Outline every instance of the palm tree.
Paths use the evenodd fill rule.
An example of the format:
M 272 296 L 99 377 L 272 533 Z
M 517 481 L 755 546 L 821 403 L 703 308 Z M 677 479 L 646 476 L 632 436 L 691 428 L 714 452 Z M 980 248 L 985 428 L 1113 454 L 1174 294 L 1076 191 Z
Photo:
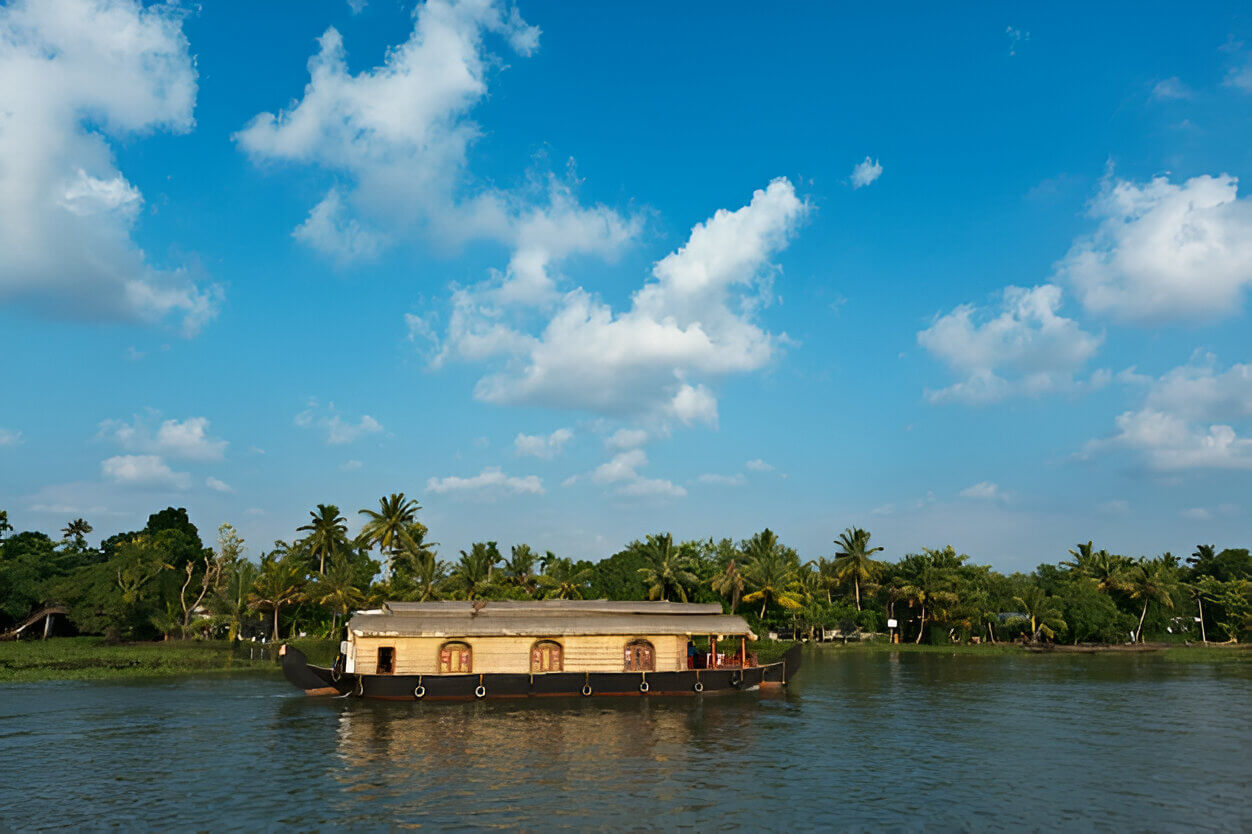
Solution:
M 339 509 L 336 505 L 318 504 L 316 511 L 310 511 L 311 522 L 296 529 L 309 532 L 303 541 L 309 551 L 319 562 L 318 575 L 324 575 L 326 560 L 338 553 L 347 543 L 347 520 L 339 514 Z
M 873 553 L 884 551 L 883 547 L 869 547 L 870 533 L 862 528 L 847 528 L 834 542 L 840 547 L 833 564 L 834 577 L 841 583 L 846 583 L 850 578 L 853 582 L 856 607 L 861 611 L 860 592 L 861 583 L 871 581 L 881 573 L 883 564 L 870 558 Z
M 258 573 L 256 565 L 246 560 L 240 560 L 228 566 L 225 581 L 213 597 L 212 608 L 228 625 L 227 639 L 233 641 L 240 635 L 249 608 L 249 597 Z
M 1048 595 L 1041 587 L 1031 586 L 1020 595 L 1013 597 L 1029 620 L 1031 632 L 1031 642 L 1037 642 L 1041 634 L 1049 639 L 1054 639 L 1057 631 L 1068 628 L 1057 605 L 1058 599 Z
M 380 499 L 380 507 L 378 511 L 363 509 L 358 512 L 368 517 L 356 539 L 367 547 L 377 546 L 384 555 L 387 575 L 391 573 L 392 561 L 404 545 L 414 545 L 408 529 L 416 522 L 416 514 L 421 508 L 416 499 L 407 499 L 403 493 L 396 493 Z
M 713 591 L 724 597 L 730 598 L 731 603 L 731 613 L 735 612 L 745 589 L 745 580 L 742 572 L 738 566 L 736 560 L 732 558 L 727 564 L 724 570 L 714 575 L 710 583 Z
M 923 560 L 913 574 L 899 588 L 900 595 L 912 604 L 916 603 L 920 606 L 918 633 L 914 643 L 920 644 L 925 632 L 929 606 L 931 620 L 937 619 L 937 610 L 945 606 L 955 605 L 959 600 L 959 596 L 952 590 L 952 580 L 946 569 L 936 567 L 928 557 L 919 557 Z
M 280 638 L 279 627 L 279 618 L 281 607 L 299 602 L 303 596 L 303 579 L 299 565 L 292 558 L 278 558 L 272 553 L 262 557 L 260 571 L 254 582 L 252 591 L 248 596 L 250 607 L 254 610 L 270 610 L 273 614 L 273 630 L 272 639 L 276 641 Z
M 330 634 L 332 638 L 337 632 L 338 622 L 341 615 L 346 618 L 349 611 L 359 607 L 365 603 L 365 596 L 355 582 L 355 570 L 348 560 L 341 552 L 331 560 L 330 570 L 323 573 L 318 580 L 312 595 L 319 604 L 331 606 L 332 614 L 332 622 Z
M 463 594 L 466 599 L 473 600 L 490 591 L 495 581 L 494 568 L 501 559 L 496 542 L 477 542 L 472 545 L 470 552 L 460 551 L 462 557 L 449 575 L 448 584 L 455 593 Z
M 543 598 L 548 599 L 582 599 L 595 571 L 590 567 L 580 566 L 568 557 L 558 557 L 549 553 L 545 570 L 536 580 Z
M 778 541 L 777 535 L 767 528 L 745 542 L 742 547 L 746 561 L 743 571 L 745 587 L 753 589 L 741 598 L 745 602 L 754 603 L 758 601 L 762 603 L 760 615 L 763 619 L 770 604 L 775 603 L 784 608 L 793 611 L 802 607 L 802 601 L 795 587 L 797 576 L 798 561 Z
M 1141 560 L 1127 571 L 1125 582 L 1125 589 L 1130 599 L 1144 602 L 1135 636 L 1135 643 L 1141 642 L 1143 625 L 1149 605 L 1155 601 L 1170 609 L 1174 608 L 1173 595 L 1179 585 L 1175 572 L 1170 565 L 1162 560 Z
M 1085 544 L 1079 543 L 1076 550 L 1070 549 L 1071 559 L 1060 563 L 1064 566 L 1070 568 L 1072 572 L 1088 577 L 1096 581 L 1099 590 L 1106 593 L 1120 592 L 1125 590 L 1125 574 L 1130 565 L 1129 560 L 1123 556 L 1111 554 L 1106 550 L 1093 551 L 1093 545 L 1090 541 Z
M 688 600 L 687 589 L 696 586 L 699 581 L 692 569 L 691 559 L 679 548 L 675 548 L 671 533 L 648 535 L 646 542 L 638 544 L 638 551 L 649 564 L 637 570 L 648 587 L 648 599 L 666 601 L 671 593 L 684 603 Z
M 536 588 L 535 566 L 539 556 L 526 544 L 512 546 L 510 558 L 505 562 L 503 569 L 509 581 L 521 588 L 530 596 L 534 596 Z
M 81 549 L 86 546 L 85 536 L 92 532 L 93 528 L 88 522 L 80 517 L 75 519 L 67 524 L 61 531 L 66 539 L 73 539 L 77 547 Z

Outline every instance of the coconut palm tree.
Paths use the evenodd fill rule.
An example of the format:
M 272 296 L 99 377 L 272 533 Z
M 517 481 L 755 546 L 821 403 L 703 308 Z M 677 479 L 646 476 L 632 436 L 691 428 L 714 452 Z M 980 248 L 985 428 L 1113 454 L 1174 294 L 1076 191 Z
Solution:
M 460 550 L 461 558 L 453 568 L 447 582 L 448 586 L 455 593 L 469 600 L 477 599 L 490 591 L 495 583 L 495 566 L 501 559 L 496 542 L 475 542 L 468 553 Z
M 304 582 L 301 569 L 293 558 L 278 558 L 273 552 L 262 557 L 260 569 L 248 597 L 250 607 L 254 610 L 271 610 L 273 615 L 273 626 L 272 639 L 276 641 L 280 639 L 279 620 L 281 608 L 298 602 L 303 598 Z
M 752 590 L 742 597 L 742 601 L 750 603 L 762 602 L 760 616 L 764 617 L 771 603 L 792 611 L 799 609 L 803 604 L 801 596 L 796 587 L 798 559 L 778 542 L 777 534 L 767 528 L 743 543 L 745 562 L 743 573 L 746 587 Z
M 558 557 L 549 552 L 544 573 L 536 577 L 539 593 L 546 599 L 581 599 L 589 586 L 594 572 L 591 567 L 581 567 L 571 559 L 566 557 Z
M 81 549 L 86 546 L 85 536 L 92 532 L 93 528 L 87 521 L 81 518 L 76 518 L 68 523 L 61 531 L 66 539 L 73 539 L 76 546 Z
M 356 540 L 367 547 L 377 546 L 384 555 L 387 575 L 391 573 L 392 561 L 404 545 L 415 545 L 408 530 L 416 521 L 416 514 L 421 508 L 416 499 L 407 499 L 403 493 L 396 493 L 386 497 L 380 498 L 378 511 L 363 509 L 358 513 L 368 517 Z
M 224 620 L 228 628 L 227 639 L 233 641 L 239 636 L 250 609 L 249 597 L 258 574 L 257 566 L 248 560 L 239 560 L 228 566 L 222 585 L 213 597 L 211 606 L 220 621 Z
M 936 619 L 938 611 L 947 606 L 955 605 L 959 600 L 959 595 L 952 589 L 953 583 L 948 570 L 937 567 L 926 556 L 909 558 L 922 560 L 898 588 L 901 597 L 919 606 L 919 617 L 918 634 L 914 642 L 919 645 L 925 633 L 925 627 L 928 617 L 932 620 Z
M 318 575 L 324 575 L 327 559 L 336 555 L 347 543 L 347 522 L 336 505 L 318 504 L 316 510 L 310 512 L 311 522 L 299 527 L 296 531 L 307 531 L 308 535 L 303 540 L 311 555 L 318 559 Z
M 1031 632 L 1031 642 L 1037 642 L 1041 635 L 1054 640 L 1057 631 L 1063 630 L 1067 627 L 1058 604 L 1058 599 L 1047 594 L 1041 587 L 1031 586 L 1020 595 L 1014 597 L 1014 601 L 1019 605 L 1029 621 Z
M 723 570 L 714 575 L 710 583 L 712 590 L 722 596 L 731 600 L 731 613 L 735 612 L 745 589 L 745 580 L 742 572 L 735 559 L 732 558 Z
M 1129 599 L 1144 602 L 1135 636 L 1135 643 L 1141 642 L 1143 625 L 1150 603 L 1157 602 L 1170 610 L 1174 607 L 1173 596 L 1178 587 L 1178 580 L 1175 572 L 1169 564 L 1162 560 L 1147 560 L 1141 559 L 1127 571 L 1124 581 L 1124 587 Z
M 883 567 L 882 563 L 871 559 L 872 554 L 883 551 L 883 547 L 869 547 L 870 533 L 862 528 L 846 528 L 835 541 L 839 549 L 833 564 L 833 573 L 838 582 L 845 583 L 850 579 L 854 586 L 854 593 L 857 610 L 861 610 L 860 591 L 861 584 L 877 578 Z
M 332 614 L 331 637 L 336 634 L 340 616 L 346 617 L 349 611 L 363 605 L 366 599 L 364 593 L 356 584 L 354 568 L 341 551 L 330 561 L 330 569 L 320 576 L 311 594 L 317 603 L 331 607 Z
M 700 583 L 692 568 L 692 560 L 679 548 L 675 548 L 671 533 L 648 535 L 646 542 L 638 544 L 638 551 L 648 565 L 637 570 L 647 587 L 648 599 L 666 601 L 672 596 L 683 602 L 688 600 L 687 590 Z
M 537 589 L 535 567 L 539 557 L 527 544 L 512 545 L 510 558 L 503 564 L 503 570 L 509 581 L 525 591 L 527 595 L 534 596 Z
M 1121 592 L 1125 590 L 1125 575 L 1130 565 L 1130 560 L 1123 556 L 1111 554 L 1105 549 L 1094 551 L 1092 541 L 1085 544 L 1079 543 L 1076 550 L 1072 549 L 1069 552 L 1072 558 L 1060 563 L 1075 573 L 1095 580 L 1099 590 L 1105 593 Z

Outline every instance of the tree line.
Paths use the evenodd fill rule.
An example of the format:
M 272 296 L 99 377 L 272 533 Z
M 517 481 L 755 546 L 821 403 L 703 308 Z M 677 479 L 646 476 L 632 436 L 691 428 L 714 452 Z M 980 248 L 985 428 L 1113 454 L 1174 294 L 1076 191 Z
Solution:
M 185 509 L 168 508 L 150 516 L 143 530 L 120 533 L 89 546 L 90 523 L 80 518 L 67 523 L 58 539 L 36 531 L 15 533 L 0 509 L 0 632 L 47 605 L 65 606 L 77 631 L 116 639 L 281 637 L 302 634 L 335 637 L 352 610 L 379 605 L 383 601 L 573 599 L 713 601 L 745 617 L 756 630 L 815 635 L 823 629 L 851 633 L 894 631 L 911 643 L 959 641 L 1048 641 L 1118 643 L 1167 638 L 1238 642 L 1252 631 L 1252 558 L 1248 550 L 1199 545 L 1190 556 L 1130 557 L 1079 543 L 1056 563 L 1044 563 L 1030 573 L 1002 574 L 946 546 L 885 560 L 866 529 L 848 527 L 833 540 L 830 554 L 805 561 L 769 528 L 737 543 L 729 538 L 676 541 L 668 532 L 649 535 L 596 563 L 516 544 L 503 553 L 497 541 L 476 542 L 447 561 L 419 519 L 419 502 L 399 493 L 381 497 L 377 509 L 361 509 L 361 532 L 349 537 L 347 519 L 334 504 L 318 504 L 290 541 L 277 540 L 253 562 L 244 556 L 244 542 L 230 523 L 221 525 L 214 546 L 206 547 Z

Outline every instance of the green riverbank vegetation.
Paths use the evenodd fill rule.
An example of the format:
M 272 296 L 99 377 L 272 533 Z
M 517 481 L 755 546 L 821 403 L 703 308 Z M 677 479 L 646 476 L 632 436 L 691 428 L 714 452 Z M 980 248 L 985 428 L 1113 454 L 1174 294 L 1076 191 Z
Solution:
M 803 557 L 767 528 L 740 542 L 725 538 L 677 541 L 668 533 L 649 534 L 596 563 L 523 544 L 478 543 L 447 556 L 420 520 L 418 501 L 396 493 L 359 512 L 361 533 L 349 537 L 347 517 L 333 504 L 319 504 L 288 541 L 278 540 L 251 559 L 234 527 L 223 523 L 209 546 L 183 509 L 167 508 L 150 516 L 144 529 L 115 534 L 92 546 L 90 523 L 76 518 L 54 533 L 14 531 L 0 510 L 0 633 L 41 636 L 44 624 L 107 641 L 272 641 L 303 636 L 337 640 L 351 611 L 393 600 L 655 599 L 720 603 L 726 611 L 742 614 L 758 632 L 796 638 L 893 632 L 901 642 L 919 645 L 1042 643 L 1245 642 L 1252 628 L 1252 557 L 1247 549 L 1199 545 L 1189 557 L 1122 555 L 1083 542 L 1029 573 L 1001 574 L 946 545 L 894 556 L 884 553 L 862 528 L 833 529 L 829 552 Z

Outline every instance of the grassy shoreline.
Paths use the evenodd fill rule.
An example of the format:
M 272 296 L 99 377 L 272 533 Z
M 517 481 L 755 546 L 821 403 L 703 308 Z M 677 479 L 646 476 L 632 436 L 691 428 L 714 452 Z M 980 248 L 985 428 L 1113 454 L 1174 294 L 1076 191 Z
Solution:
M 217 641 L 182 641 L 111 644 L 100 638 L 82 637 L 0 643 L 0 684 L 64 680 L 114 680 L 236 673 L 274 673 L 278 667 L 274 645 Z M 839 653 L 891 653 L 932 655 L 1070 657 L 1075 655 L 1058 653 L 1054 655 L 1029 653 L 1019 644 L 972 645 L 966 644 L 939 645 L 891 644 L 880 641 L 844 644 L 830 643 L 811 646 L 812 650 Z M 1221 645 L 1199 646 L 1169 645 L 1154 651 L 1134 654 L 1178 662 L 1215 663 L 1252 663 L 1252 645 Z M 301 639 L 292 641 L 317 665 L 329 665 L 338 646 L 331 640 Z M 763 641 L 755 645 L 762 663 L 777 660 L 792 643 Z M 1125 656 L 1127 652 L 1112 650 L 1106 654 Z
M 1054 653 L 1044 652 L 1033 652 L 1018 644 L 1007 643 L 989 644 L 961 644 L 939 645 L 905 643 L 893 644 L 883 641 L 867 641 L 844 644 L 838 643 L 817 644 L 818 650 L 833 650 L 837 652 L 887 653 L 954 655 L 991 656 L 1011 655 L 1045 657 L 1102 656 L 1137 656 L 1160 657 L 1172 661 L 1195 662 L 1252 662 L 1252 644 L 1212 644 L 1206 645 L 1160 644 L 1147 651 L 1128 651 L 1122 646 L 1097 647 L 1097 652 L 1080 654 L 1062 650 Z
M 99 680 L 165 677 L 191 674 L 275 672 L 278 667 L 274 646 L 249 643 L 230 643 L 226 641 L 181 641 L 111 644 L 93 636 L 32 641 L 0 642 L 0 683 L 34 682 L 56 680 Z M 327 640 L 299 639 L 291 642 L 301 648 L 314 663 L 330 662 L 338 644 Z

